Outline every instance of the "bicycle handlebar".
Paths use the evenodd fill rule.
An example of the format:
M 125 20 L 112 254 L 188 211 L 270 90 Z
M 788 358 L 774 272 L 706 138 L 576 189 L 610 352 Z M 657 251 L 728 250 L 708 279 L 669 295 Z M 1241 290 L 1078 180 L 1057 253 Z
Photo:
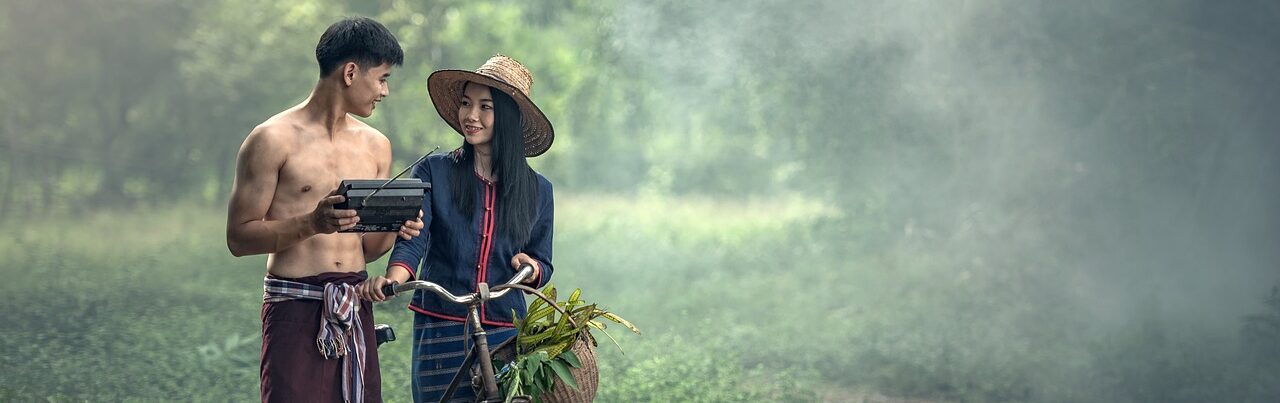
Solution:
M 496 299 L 501 297 L 511 290 L 512 286 L 518 285 L 532 275 L 534 269 L 531 265 L 525 264 L 520 266 L 520 270 L 506 283 L 491 288 L 485 283 L 480 283 L 478 292 L 458 296 L 451 293 L 438 284 L 421 280 L 385 285 L 381 290 L 385 296 L 389 298 L 394 295 L 403 292 L 413 290 L 427 290 L 451 302 L 464 305 Z

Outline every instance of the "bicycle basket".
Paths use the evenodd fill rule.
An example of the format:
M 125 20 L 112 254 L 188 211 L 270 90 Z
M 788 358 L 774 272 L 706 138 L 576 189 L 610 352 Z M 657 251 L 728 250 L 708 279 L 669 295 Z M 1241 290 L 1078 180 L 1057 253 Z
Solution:
M 583 334 L 573 345 L 570 349 L 578 358 L 582 365 L 578 368 L 571 368 L 570 372 L 579 386 L 576 390 L 570 386 L 564 384 L 559 378 L 555 379 L 551 391 L 540 396 L 542 402 L 549 403 L 588 403 L 593 401 L 596 394 L 599 378 L 596 353 L 596 342 L 591 336 Z

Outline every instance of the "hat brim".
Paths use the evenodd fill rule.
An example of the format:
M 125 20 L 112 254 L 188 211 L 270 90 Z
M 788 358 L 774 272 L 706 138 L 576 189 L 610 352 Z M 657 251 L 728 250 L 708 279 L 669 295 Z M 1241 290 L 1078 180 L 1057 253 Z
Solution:
M 554 130 L 548 118 L 525 94 L 509 84 L 498 79 L 474 72 L 462 70 L 439 70 L 431 74 L 427 81 L 428 93 L 440 117 L 461 135 L 463 131 L 458 118 L 458 113 L 464 88 L 467 82 L 473 82 L 497 89 L 512 97 L 520 109 L 524 149 L 526 157 L 535 157 L 544 153 L 549 149 L 554 139 Z

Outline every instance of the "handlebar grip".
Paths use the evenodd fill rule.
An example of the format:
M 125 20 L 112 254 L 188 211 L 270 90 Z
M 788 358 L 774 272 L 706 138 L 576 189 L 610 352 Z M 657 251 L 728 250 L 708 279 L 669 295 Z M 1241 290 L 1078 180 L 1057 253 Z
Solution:
M 384 295 L 389 298 L 395 295 L 394 285 L 398 285 L 395 283 L 390 283 L 383 286 L 381 290 Z
M 396 336 L 392 326 L 385 324 L 376 324 L 374 327 L 376 345 L 379 346 L 387 342 L 394 341 L 396 340 Z

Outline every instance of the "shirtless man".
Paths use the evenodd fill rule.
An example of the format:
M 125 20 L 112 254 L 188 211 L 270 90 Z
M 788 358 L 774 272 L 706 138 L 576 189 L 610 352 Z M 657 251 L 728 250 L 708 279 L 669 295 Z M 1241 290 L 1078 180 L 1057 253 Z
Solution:
M 262 311 L 261 397 L 263 401 L 380 401 L 380 380 L 370 301 L 358 301 L 353 287 L 366 279 L 365 265 L 386 253 L 394 243 L 397 233 L 339 233 L 360 221 L 355 211 L 332 208 L 345 199 L 335 191 L 341 179 L 389 178 L 392 158 L 388 137 L 350 115 L 369 117 L 380 100 L 389 94 L 387 82 L 392 65 L 401 65 L 404 53 L 394 37 L 384 26 L 368 18 L 350 18 L 335 23 L 321 36 L 316 51 L 321 76 L 307 100 L 270 118 L 250 131 L 239 152 L 228 212 L 227 243 L 234 256 L 267 254 L 266 296 Z M 420 211 L 418 218 L 405 222 L 398 235 L 406 239 L 418 235 L 423 225 Z

